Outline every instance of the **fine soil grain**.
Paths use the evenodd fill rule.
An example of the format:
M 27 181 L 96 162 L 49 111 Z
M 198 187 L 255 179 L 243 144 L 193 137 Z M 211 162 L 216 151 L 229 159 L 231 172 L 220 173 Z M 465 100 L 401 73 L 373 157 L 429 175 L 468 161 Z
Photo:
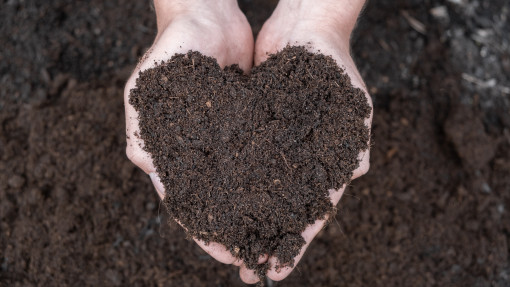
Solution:
M 374 103 L 369 173 L 351 183 L 338 205 L 337 215 L 313 240 L 297 267 L 285 280 L 273 282 L 266 278 L 267 285 L 275 287 L 450 286 L 510 287 L 510 112 L 509 96 L 501 92 L 503 87 L 510 87 L 510 57 L 504 45 L 508 43 L 510 2 L 506 0 L 485 1 L 482 5 L 474 5 L 477 1 L 403 1 L 381 0 L 369 2 L 352 36 L 352 55 Z M 147 2 L 130 0 L 52 1 L 6 1 L 1 5 L 0 98 L 0 286 L 176 286 L 180 287 L 225 286 L 246 287 L 239 277 L 239 268 L 219 263 L 186 237 L 181 226 L 165 224 L 169 217 L 148 176 L 126 158 L 125 121 L 123 97 L 124 86 L 139 59 L 152 43 L 156 34 L 156 19 Z M 278 0 L 238 0 L 256 33 L 273 11 Z M 418 33 L 400 11 L 404 11 L 426 27 L 426 34 Z M 496 80 L 494 87 L 467 82 L 461 73 L 472 75 L 483 82 Z M 450 16 L 440 21 L 431 14 L 432 8 L 442 8 Z
M 218 242 L 225 245 L 232 255 L 243 260 L 248 267 L 257 270 L 260 277 L 270 268 L 268 264 L 256 264 L 260 255 L 267 254 L 278 257 L 279 267 L 295 265 L 293 260 L 305 243 L 301 234 L 307 226 L 333 212 L 334 208 L 329 199 L 330 190 L 340 188 L 349 182 L 353 172 L 359 165 L 358 154 L 368 149 L 369 130 L 364 122 L 372 110 L 363 91 L 352 86 L 350 79 L 331 57 L 310 53 L 303 47 L 287 47 L 253 70 L 248 77 L 236 65 L 222 69 L 214 59 L 192 51 L 174 56 L 168 61 L 140 73 L 135 89 L 131 90 L 130 102 L 139 113 L 140 137 L 145 141 L 144 149 L 150 153 L 166 191 L 164 202 L 171 216 L 183 225 L 190 236 L 209 242 Z

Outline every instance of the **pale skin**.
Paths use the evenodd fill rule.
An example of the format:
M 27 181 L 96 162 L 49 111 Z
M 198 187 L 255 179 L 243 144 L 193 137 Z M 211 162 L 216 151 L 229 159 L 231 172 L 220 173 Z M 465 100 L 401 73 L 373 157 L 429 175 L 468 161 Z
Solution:
M 205 55 L 214 57 L 222 67 L 236 63 L 248 74 L 253 65 L 258 65 L 266 59 L 268 54 L 276 53 L 288 45 L 303 45 L 309 50 L 331 56 L 343 68 L 350 77 L 353 85 L 365 91 L 368 102 L 372 107 L 372 102 L 364 83 L 350 55 L 349 40 L 359 14 L 363 8 L 366 0 L 281 0 L 270 18 L 266 21 L 255 43 L 250 26 L 244 15 L 240 10 L 235 0 L 154 0 L 158 32 L 153 44 L 136 68 L 126 84 L 124 95 L 126 116 L 127 152 L 129 159 L 149 175 L 160 197 L 164 198 L 165 190 L 158 177 L 150 155 L 143 150 L 143 141 L 134 134 L 138 131 L 138 113 L 129 103 L 129 91 L 134 88 L 139 72 L 153 67 L 155 63 L 167 60 L 177 53 L 185 53 L 191 50 L 198 51 Z M 198 245 L 219 262 L 240 266 L 240 278 L 247 284 L 257 283 L 259 279 L 252 270 L 246 268 L 242 261 L 233 257 L 226 247 L 218 243 L 211 243 L 207 245 L 202 241 L 194 239 Z M 259 263 L 269 262 L 271 267 L 267 274 L 270 279 L 277 281 L 283 280 L 295 269 L 287 266 L 276 271 L 277 259 L 266 254 L 260 257 Z M 295 258 L 295 267 L 314 238 L 326 224 L 326 220 L 318 220 L 312 225 L 308 226 L 302 235 L 306 242 L 301 251 Z M 369 151 L 359 154 L 360 165 L 353 173 L 352 180 L 364 174 L 369 170 Z M 344 192 L 345 186 L 337 190 L 329 190 L 332 203 L 336 206 Z M 371 127 L 372 115 L 365 120 L 366 126 Z

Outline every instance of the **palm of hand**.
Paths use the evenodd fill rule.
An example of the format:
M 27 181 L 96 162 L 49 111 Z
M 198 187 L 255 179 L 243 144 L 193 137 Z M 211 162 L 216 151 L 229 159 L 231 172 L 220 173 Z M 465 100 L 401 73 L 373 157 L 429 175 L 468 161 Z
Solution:
M 243 70 L 248 71 L 252 67 L 253 39 L 250 26 L 242 14 L 236 21 L 235 31 L 219 25 L 211 25 L 210 22 L 219 21 L 218 19 L 206 19 L 194 16 L 190 15 L 182 15 L 172 20 L 170 24 L 160 29 L 154 43 L 142 58 L 127 82 L 124 91 L 124 98 L 126 114 L 127 155 L 134 163 L 148 174 L 154 174 L 156 170 L 149 154 L 143 150 L 143 142 L 135 135 L 139 132 L 138 119 L 138 113 L 129 103 L 129 92 L 135 87 L 139 72 L 150 68 L 161 62 L 169 59 L 177 53 L 186 53 L 190 50 L 199 51 L 203 54 L 217 59 L 221 67 L 238 63 Z M 228 44 L 235 38 L 237 45 L 232 47 Z M 160 196 L 164 197 L 159 189 Z

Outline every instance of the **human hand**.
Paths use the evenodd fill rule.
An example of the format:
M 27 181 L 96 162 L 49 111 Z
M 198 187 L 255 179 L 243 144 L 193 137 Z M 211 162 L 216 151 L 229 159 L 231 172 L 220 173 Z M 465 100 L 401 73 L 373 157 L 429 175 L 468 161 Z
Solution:
M 124 95 L 126 112 L 127 152 L 129 158 L 150 176 L 160 197 L 164 198 L 164 188 L 158 177 L 150 155 L 143 150 L 143 141 L 135 135 L 139 130 L 137 112 L 129 103 L 129 92 L 135 85 L 139 72 L 152 67 L 157 63 L 170 59 L 175 53 L 185 53 L 190 50 L 198 51 L 205 55 L 216 58 L 221 67 L 236 63 L 246 72 L 251 68 L 253 52 L 253 40 L 250 26 L 234 0 L 225 0 L 212 4 L 206 1 L 197 0 L 182 2 L 167 0 L 154 1 L 157 15 L 158 32 L 154 43 L 137 67 L 126 85 Z M 338 3 L 325 1 L 315 5 L 309 1 L 289 1 L 282 0 L 272 16 L 266 23 L 259 36 L 256 47 L 255 63 L 258 64 L 265 60 L 268 54 L 277 52 L 288 44 L 308 46 L 310 50 L 332 56 L 337 62 L 350 75 L 353 85 L 365 91 L 370 105 L 371 101 L 366 91 L 363 82 L 349 54 L 349 37 L 360 9 L 356 12 L 357 7 L 350 2 L 347 6 L 337 7 Z M 258 278 L 253 271 L 246 268 L 241 260 L 236 259 L 227 251 L 226 247 L 217 243 L 206 244 L 198 240 L 194 241 L 219 262 L 241 266 L 240 277 L 247 283 L 256 283 Z M 322 220 L 307 228 L 302 235 L 307 243 L 296 258 L 295 263 L 299 261 L 309 244 L 324 225 L 326 221 Z M 273 268 L 267 273 L 270 279 L 281 280 L 290 274 L 293 268 L 284 268 L 278 271 L 273 269 L 277 260 L 273 257 L 269 259 Z M 364 154 L 360 154 L 361 161 L 360 166 L 353 174 L 353 178 L 360 176 L 368 170 L 368 151 Z M 329 190 L 333 204 L 337 205 L 345 186 L 338 191 Z M 268 261 L 267 255 L 260 258 L 259 263 Z M 349 9 L 343 11 L 330 9 L 333 7 Z M 365 123 L 370 126 L 372 116 Z
M 126 152 L 129 159 L 149 175 L 159 195 L 163 199 L 165 194 L 164 187 L 157 175 L 151 156 L 143 148 L 144 142 L 135 134 L 139 134 L 138 112 L 129 103 L 130 90 L 135 87 L 139 72 L 154 67 L 156 63 L 167 60 L 177 53 L 186 54 L 189 50 L 198 51 L 205 55 L 215 57 L 221 67 L 233 64 L 239 64 L 240 68 L 247 72 L 251 69 L 253 61 L 253 38 L 251 28 L 244 15 L 239 9 L 235 0 L 206 1 L 202 0 L 177 1 L 167 0 L 156 0 L 154 4 L 156 8 L 158 32 L 153 45 L 144 56 L 134 71 L 127 83 L 124 92 L 126 120 L 127 147 Z M 240 267 L 241 279 L 246 274 L 254 274 L 254 272 L 247 269 L 241 261 L 232 256 L 225 246 L 213 242 L 206 245 L 203 241 L 195 239 L 196 243 L 215 259 L 226 264 L 233 264 Z M 267 262 L 267 256 L 261 258 L 260 263 Z
M 272 15 L 266 22 L 258 36 L 255 48 L 255 66 L 266 60 L 267 56 L 283 49 L 288 44 L 292 46 L 298 45 L 305 46 L 308 50 L 331 56 L 344 71 L 349 75 L 354 86 L 363 90 L 367 98 L 368 103 L 372 107 L 372 101 L 350 54 L 350 47 L 349 42 L 351 33 L 355 26 L 357 18 L 366 0 L 313 1 L 309 0 L 281 0 Z M 306 242 L 299 254 L 295 257 L 294 266 L 299 262 L 308 246 L 325 224 L 327 220 L 317 220 L 314 224 L 309 226 L 302 234 Z M 276 281 L 283 280 L 292 272 L 293 268 L 285 267 L 280 270 L 274 269 L 278 264 L 276 257 L 268 258 L 271 268 L 267 274 L 269 278 Z M 359 177 L 367 172 L 369 168 L 369 150 L 359 154 L 360 165 L 353 173 L 352 179 Z M 335 207 L 338 203 L 345 189 L 345 185 L 338 190 L 329 190 L 331 201 Z M 241 276 L 246 283 L 255 283 L 260 279 L 248 270 L 241 270 Z M 372 114 L 365 121 L 366 126 L 371 127 Z

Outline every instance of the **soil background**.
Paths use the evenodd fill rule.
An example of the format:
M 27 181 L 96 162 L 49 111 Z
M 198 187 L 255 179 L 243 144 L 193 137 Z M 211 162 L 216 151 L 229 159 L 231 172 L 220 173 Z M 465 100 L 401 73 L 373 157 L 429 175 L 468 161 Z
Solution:
M 316 238 L 292 275 L 282 282 L 267 282 L 269 286 L 510 286 L 509 242 L 510 230 L 510 4 L 506 0 L 418 1 L 370 1 L 353 37 L 353 55 L 374 100 L 373 141 L 370 173 L 351 183 L 339 205 L 338 216 Z M 126 79 L 155 35 L 155 17 L 148 4 L 141 1 L 22 1 L 10 0 L 0 3 L 0 186 L 0 286 L 243 286 L 236 267 L 219 264 L 189 240 L 178 226 L 167 226 L 165 214 L 147 176 L 126 159 L 122 90 Z M 244 1 L 239 2 L 257 33 L 277 1 Z

